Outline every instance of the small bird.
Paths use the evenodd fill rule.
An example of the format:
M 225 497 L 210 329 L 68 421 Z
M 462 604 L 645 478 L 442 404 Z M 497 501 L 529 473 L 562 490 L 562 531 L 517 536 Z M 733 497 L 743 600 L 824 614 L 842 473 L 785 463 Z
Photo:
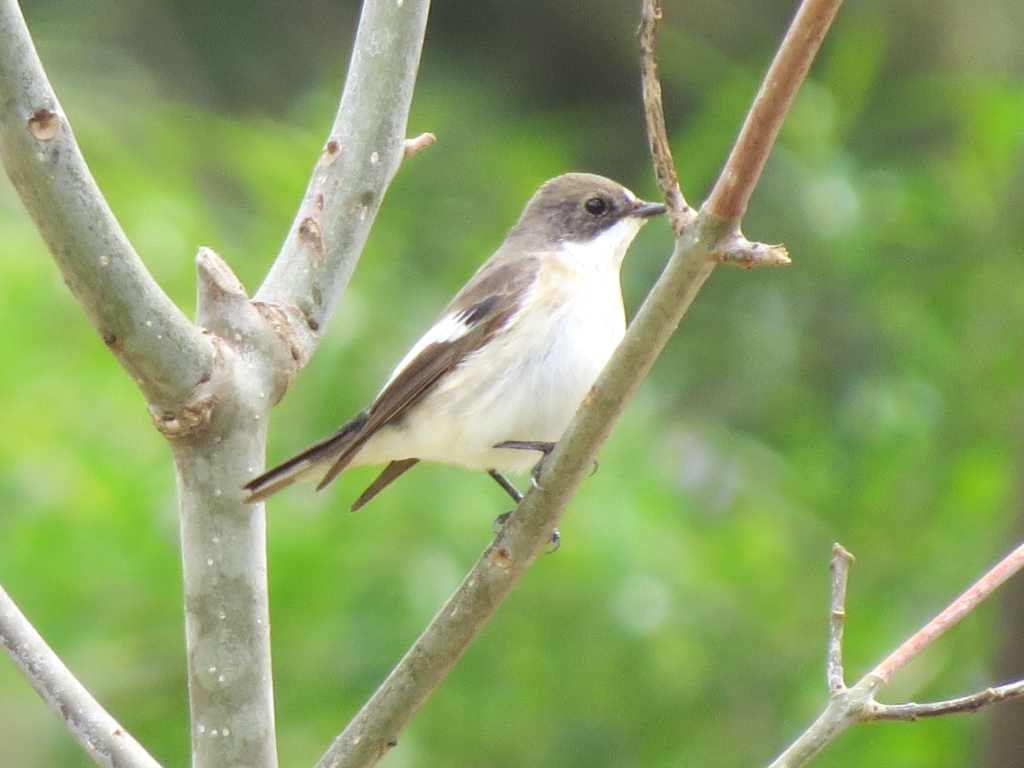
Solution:
M 347 467 L 388 462 L 383 472 L 351 506 L 356 510 L 421 459 L 487 471 L 517 503 L 522 497 L 501 471 L 523 472 L 539 466 L 566 429 L 575 412 L 624 335 L 626 325 L 619 275 L 625 252 L 646 219 L 666 212 L 665 205 L 643 201 L 614 181 L 594 174 L 568 173 L 547 181 L 533 196 L 497 251 L 482 265 L 395 368 L 371 404 L 327 438 L 244 485 L 244 502 L 259 502 L 301 478 L 319 478 L 319 491 Z

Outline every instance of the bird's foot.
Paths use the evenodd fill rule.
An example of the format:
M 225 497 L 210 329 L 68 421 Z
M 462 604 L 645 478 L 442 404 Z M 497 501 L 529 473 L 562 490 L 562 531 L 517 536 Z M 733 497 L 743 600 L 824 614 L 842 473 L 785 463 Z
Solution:
M 541 489 L 539 483 L 539 479 L 546 461 L 555 447 L 556 443 L 551 442 L 531 441 L 505 441 L 495 446 L 495 448 L 503 449 L 530 450 L 542 453 L 542 457 L 536 464 L 531 471 L 531 485 L 536 488 Z
M 504 526 L 512 515 L 513 511 L 508 511 L 498 516 L 495 520 L 492 527 L 495 534 L 499 534 Z M 556 527 L 553 531 L 549 542 L 545 551 L 548 554 L 555 552 L 559 548 L 561 539 L 558 529 Z

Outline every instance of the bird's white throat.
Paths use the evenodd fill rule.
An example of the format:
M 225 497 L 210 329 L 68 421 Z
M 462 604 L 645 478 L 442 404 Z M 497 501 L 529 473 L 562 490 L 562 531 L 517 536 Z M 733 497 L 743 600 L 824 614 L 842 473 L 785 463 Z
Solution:
M 575 270 L 604 270 L 611 269 L 617 271 L 620 267 L 629 246 L 647 219 L 628 216 L 623 218 L 594 238 L 585 242 L 565 240 L 560 243 L 557 253 L 561 261 L 568 267 Z

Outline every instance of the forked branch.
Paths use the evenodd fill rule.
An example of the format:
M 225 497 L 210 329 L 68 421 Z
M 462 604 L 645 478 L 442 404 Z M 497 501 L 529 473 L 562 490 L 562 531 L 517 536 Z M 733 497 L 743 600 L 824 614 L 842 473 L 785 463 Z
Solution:
M 816 721 L 772 763 L 768 768 L 797 768 L 806 764 L 848 727 L 857 723 L 877 721 L 914 721 L 921 718 L 976 711 L 987 706 L 1024 697 L 1024 680 L 985 689 L 977 693 L 942 701 L 923 703 L 885 704 L 876 701 L 875 696 L 885 687 L 895 674 L 952 626 L 971 611 L 1009 577 L 1024 568 L 1024 543 L 1014 550 L 853 686 L 848 688 L 844 681 L 841 661 L 846 582 L 852 556 L 838 543 L 833 550 L 828 650 L 826 670 L 829 703 Z

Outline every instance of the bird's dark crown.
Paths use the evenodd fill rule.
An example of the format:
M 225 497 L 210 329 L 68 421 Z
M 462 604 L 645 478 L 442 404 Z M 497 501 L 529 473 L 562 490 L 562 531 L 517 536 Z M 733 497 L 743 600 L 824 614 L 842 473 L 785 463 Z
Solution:
M 605 177 L 587 173 L 569 173 L 554 178 L 542 185 L 527 204 L 518 222 L 510 232 L 510 236 L 533 242 L 546 243 L 566 241 L 589 242 L 624 218 L 631 216 L 645 217 L 662 212 L 663 208 L 646 204 L 621 185 Z

